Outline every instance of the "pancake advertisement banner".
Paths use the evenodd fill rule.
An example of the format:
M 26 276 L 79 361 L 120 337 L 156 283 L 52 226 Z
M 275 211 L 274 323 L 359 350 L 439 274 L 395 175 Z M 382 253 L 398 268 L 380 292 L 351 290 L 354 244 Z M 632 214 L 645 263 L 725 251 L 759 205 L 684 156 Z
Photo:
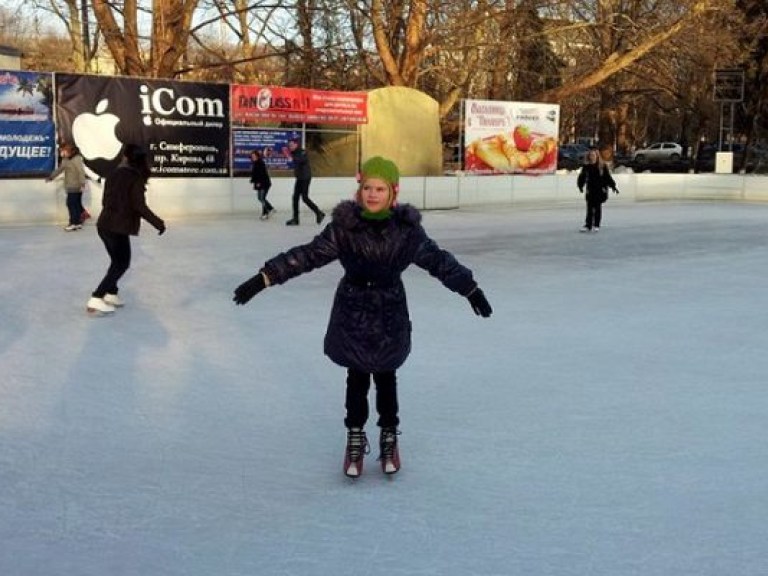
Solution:
M 466 100 L 464 134 L 465 147 L 464 170 L 471 173 L 484 174 L 515 173 L 538 174 L 554 173 L 557 166 L 557 150 L 559 126 L 559 105 L 543 103 L 493 101 L 489 100 Z

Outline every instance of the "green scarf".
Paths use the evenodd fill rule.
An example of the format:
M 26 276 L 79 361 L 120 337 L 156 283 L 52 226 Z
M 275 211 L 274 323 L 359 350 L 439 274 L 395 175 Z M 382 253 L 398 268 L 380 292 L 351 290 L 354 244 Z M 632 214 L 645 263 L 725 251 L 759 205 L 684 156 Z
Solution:
M 376 212 L 372 212 L 366 209 L 362 209 L 361 215 L 363 219 L 370 220 L 379 221 L 387 219 L 391 217 L 392 213 L 391 209 L 387 209 Z

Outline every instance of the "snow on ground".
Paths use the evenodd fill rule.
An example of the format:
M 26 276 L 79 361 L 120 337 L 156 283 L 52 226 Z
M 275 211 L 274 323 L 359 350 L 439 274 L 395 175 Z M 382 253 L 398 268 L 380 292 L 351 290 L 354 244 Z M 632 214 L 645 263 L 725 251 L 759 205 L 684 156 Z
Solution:
M 134 243 L 134 263 L 120 287 L 127 305 L 110 318 L 88 318 L 83 305 L 107 266 L 106 256 L 92 226 L 69 235 L 56 226 L 0 229 L 0 529 L 0 574 L 7 576 L 406 576 L 763 576 L 768 570 L 766 477 L 768 473 L 767 312 L 765 304 L 768 206 L 736 204 L 608 204 L 600 234 L 578 234 L 582 208 L 463 210 L 425 213 L 425 225 L 434 238 L 472 269 L 495 309 L 491 319 L 476 318 L 467 303 L 417 268 L 405 273 L 415 332 L 413 354 L 399 374 L 403 470 L 392 480 L 381 475 L 372 452 L 363 477 L 354 482 L 342 476 L 344 371 L 322 356 L 322 338 L 340 268 L 334 264 L 258 296 L 245 308 L 233 306 L 231 291 L 276 252 L 312 238 L 317 226 L 284 227 L 284 217 L 264 222 L 249 218 L 172 221 L 161 238 L 148 226 Z

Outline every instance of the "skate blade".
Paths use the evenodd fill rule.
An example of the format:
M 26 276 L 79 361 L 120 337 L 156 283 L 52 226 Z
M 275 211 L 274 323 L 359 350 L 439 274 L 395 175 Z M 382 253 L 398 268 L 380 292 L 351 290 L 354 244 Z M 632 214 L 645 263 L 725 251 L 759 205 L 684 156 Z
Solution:
M 107 316 L 114 314 L 114 313 L 115 312 L 111 311 L 106 312 L 91 308 L 86 308 L 87 315 L 90 317 L 94 317 L 94 318 L 98 317 Z
M 395 474 L 399 472 L 399 467 L 393 461 L 387 461 L 382 464 L 382 469 L 383 473 L 390 476 Z
M 352 464 L 346 468 L 344 472 L 345 476 L 352 479 L 357 479 L 361 476 L 362 472 L 362 467 L 358 467 L 357 465 Z

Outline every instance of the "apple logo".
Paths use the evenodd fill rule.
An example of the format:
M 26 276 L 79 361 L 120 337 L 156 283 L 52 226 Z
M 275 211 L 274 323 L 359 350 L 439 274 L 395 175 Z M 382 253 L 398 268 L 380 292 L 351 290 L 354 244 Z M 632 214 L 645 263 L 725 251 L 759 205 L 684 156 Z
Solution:
M 74 120 L 72 126 L 72 134 L 75 144 L 79 149 L 85 159 L 90 160 L 99 158 L 114 159 L 120 152 L 122 144 L 115 134 L 115 128 L 120 120 L 115 114 L 104 113 L 108 105 L 108 99 L 104 98 L 98 103 L 95 109 L 96 114 L 84 113 L 77 116 Z

